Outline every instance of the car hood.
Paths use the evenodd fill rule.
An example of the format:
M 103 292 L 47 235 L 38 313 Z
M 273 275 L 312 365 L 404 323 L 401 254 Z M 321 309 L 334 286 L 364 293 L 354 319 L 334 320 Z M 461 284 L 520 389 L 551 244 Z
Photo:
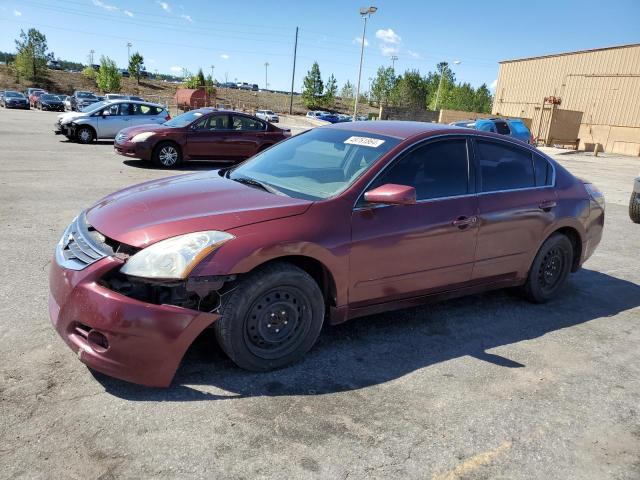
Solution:
M 60 120 L 60 123 L 66 123 L 80 117 L 86 116 L 86 113 L 82 112 L 67 112 L 58 115 L 58 119 Z
M 141 248 L 167 238 L 196 231 L 217 230 L 224 231 L 246 225 L 304 213 L 313 202 L 274 194 L 221 177 L 216 171 L 165 178 L 144 183 L 119 191 L 104 198 L 87 210 L 87 218 L 90 225 L 107 237 L 128 245 Z
M 148 132 L 161 133 L 178 132 L 183 130 L 180 128 L 174 128 L 165 126 L 161 124 L 143 124 L 122 129 L 119 133 L 126 134 L 127 138 L 131 138 L 136 135 L 140 133 Z

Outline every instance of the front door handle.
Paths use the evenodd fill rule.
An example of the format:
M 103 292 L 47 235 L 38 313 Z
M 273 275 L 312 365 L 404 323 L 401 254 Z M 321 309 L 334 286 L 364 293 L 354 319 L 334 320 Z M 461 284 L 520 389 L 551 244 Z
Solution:
M 548 212 L 557 205 L 556 201 L 546 201 L 540 203 L 539 206 L 540 209 L 546 212 Z
M 478 218 L 475 216 L 467 217 L 465 216 L 461 216 L 452 221 L 452 225 L 457 227 L 460 229 L 465 229 L 472 225 L 473 225 L 477 222 Z

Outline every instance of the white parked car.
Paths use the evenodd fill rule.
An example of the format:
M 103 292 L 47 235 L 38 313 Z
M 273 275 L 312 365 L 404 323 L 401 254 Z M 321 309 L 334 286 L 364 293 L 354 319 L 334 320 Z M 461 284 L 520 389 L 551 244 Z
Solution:
M 279 121 L 279 116 L 271 110 L 257 110 L 255 114 L 255 116 L 264 120 L 268 121 L 272 123 L 278 123 Z
M 120 130 L 131 126 L 147 124 L 161 124 L 171 118 L 165 107 L 158 104 L 129 100 L 118 100 L 112 101 L 108 100 L 94 104 L 81 112 L 71 112 L 58 115 L 54 130 L 55 134 L 64 134 L 68 138 L 86 144 L 98 139 L 113 139 Z
M 634 223 L 640 223 L 640 176 L 635 178 L 633 191 L 632 192 L 629 205 L 629 215 L 631 219 Z

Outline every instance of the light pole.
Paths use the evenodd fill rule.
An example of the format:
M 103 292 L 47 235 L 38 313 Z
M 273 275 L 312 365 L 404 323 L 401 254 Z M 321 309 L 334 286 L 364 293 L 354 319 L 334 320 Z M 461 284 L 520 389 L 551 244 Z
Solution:
M 126 46 L 127 46 L 128 52 L 128 62 L 130 62 L 130 48 L 132 47 L 132 43 L 130 42 L 128 42 Z
M 361 51 L 359 69 L 358 79 L 357 83 L 356 96 L 354 106 L 354 110 L 353 121 L 356 121 L 357 117 L 358 105 L 360 90 L 360 86 L 362 70 L 365 41 L 367 19 L 377 11 L 377 7 L 373 6 L 367 7 L 369 8 L 364 7 L 360 9 L 360 14 L 364 21 L 363 28 L 363 32 L 361 40 Z
M 440 77 L 439 84 L 437 92 L 436 97 L 434 108 L 434 111 L 437 111 L 437 108 L 439 100 L 443 79 L 445 72 L 448 67 L 448 63 L 444 62 L 444 64 Z M 453 62 L 455 65 L 459 65 L 462 61 L 456 60 Z
M 269 62 L 265 62 L 264 64 L 265 68 L 265 89 L 268 89 L 268 72 Z
M 214 81 L 214 70 L 215 66 L 213 65 L 210 66 L 211 70 L 211 74 L 212 82 Z

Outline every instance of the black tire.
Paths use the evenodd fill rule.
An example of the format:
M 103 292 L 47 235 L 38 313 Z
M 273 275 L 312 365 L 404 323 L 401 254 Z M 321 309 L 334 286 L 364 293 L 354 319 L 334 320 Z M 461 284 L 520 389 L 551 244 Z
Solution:
M 634 223 L 640 224 L 640 193 L 632 192 L 629 205 L 629 215 L 631 219 Z
M 86 126 L 82 126 L 75 132 L 75 136 L 77 141 L 82 144 L 89 144 L 95 140 L 95 134 L 94 130 L 90 127 Z
M 525 298 L 534 303 L 545 303 L 556 297 L 564 286 L 571 271 L 574 255 L 572 242 L 564 234 L 554 233 L 543 243 L 532 264 L 526 283 L 522 288 Z
M 166 141 L 158 144 L 154 149 L 152 156 L 153 161 L 159 168 L 174 168 L 180 165 L 182 161 L 182 153 L 180 148 L 175 142 Z
M 219 344 L 232 361 L 241 368 L 253 371 L 266 371 L 281 368 L 297 361 L 315 344 L 323 325 L 325 308 L 322 293 L 318 285 L 309 274 L 297 267 L 287 263 L 275 263 L 261 268 L 241 279 L 234 288 L 224 295 L 220 309 L 221 318 L 214 324 L 215 334 Z

